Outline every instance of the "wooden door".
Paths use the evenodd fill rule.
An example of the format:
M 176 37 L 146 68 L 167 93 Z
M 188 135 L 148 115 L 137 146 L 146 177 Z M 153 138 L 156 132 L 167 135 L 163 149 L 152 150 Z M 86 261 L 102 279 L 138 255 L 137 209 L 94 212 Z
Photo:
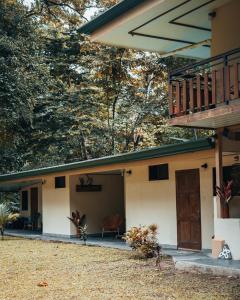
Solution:
M 36 216 L 38 212 L 38 188 L 36 187 L 32 188 L 31 189 L 31 218 L 33 222 L 33 229 L 36 229 L 38 227 L 37 220 Z
M 200 195 L 200 186 L 199 169 L 193 169 L 187 170 L 176 171 L 176 192 L 177 214 L 177 226 L 178 248 L 201 250 L 201 218 Z

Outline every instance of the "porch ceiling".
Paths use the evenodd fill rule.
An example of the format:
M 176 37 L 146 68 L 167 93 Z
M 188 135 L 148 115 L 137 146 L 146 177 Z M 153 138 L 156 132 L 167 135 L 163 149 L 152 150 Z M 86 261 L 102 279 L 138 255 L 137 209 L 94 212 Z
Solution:
M 91 34 L 91 39 L 105 44 L 129 48 L 133 48 L 162 53 L 166 53 L 188 45 L 195 44 L 207 39 L 211 38 L 211 21 L 208 14 L 218 7 L 231 0 L 161 0 L 143 1 L 125 0 L 120 3 L 96 18 L 79 29 L 80 33 Z M 210 56 L 210 47 L 204 45 L 194 49 L 187 49 L 180 54 L 188 57 L 205 58 Z M 131 7 L 124 11 L 124 5 Z

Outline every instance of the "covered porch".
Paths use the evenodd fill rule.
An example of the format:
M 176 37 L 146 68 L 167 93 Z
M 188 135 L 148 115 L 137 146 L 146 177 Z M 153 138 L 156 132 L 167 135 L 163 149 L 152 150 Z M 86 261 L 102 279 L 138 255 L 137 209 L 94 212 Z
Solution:
M 69 178 L 70 200 L 70 213 L 77 211 L 86 216 L 84 223 L 87 225 L 87 236 L 103 237 L 110 236 L 115 238 L 121 236 L 125 231 L 125 195 L 124 178 L 125 170 L 112 170 L 110 171 L 106 171 L 71 175 Z M 71 237 L 76 235 L 76 227 L 71 223 Z
M 2 183 L 0 185 L 0 193 L 5 194 L 3 193 L 11 194 L 15 198 L 19 200 L 18 206 L 19 217 L 15 221 L 8 224 L 8 228 L 19 230 L 29 230 L 38 232 L 42 232 L 42 185 L 43 183 L 41 179 L 34 179 L 22 181 Z

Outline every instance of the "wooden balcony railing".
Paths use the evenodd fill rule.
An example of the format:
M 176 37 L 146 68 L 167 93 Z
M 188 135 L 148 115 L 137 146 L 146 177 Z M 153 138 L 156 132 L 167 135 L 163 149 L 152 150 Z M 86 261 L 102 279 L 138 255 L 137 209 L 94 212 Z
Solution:
M 194 64 L 181 69 L 177 70 L 170 74 L 169 79 L 169 113 L 171 118 L 194 113 L 211 109 L 221 105 L 228 105 L 231 101 L 240 97 L 240 48 L 231 51 Z

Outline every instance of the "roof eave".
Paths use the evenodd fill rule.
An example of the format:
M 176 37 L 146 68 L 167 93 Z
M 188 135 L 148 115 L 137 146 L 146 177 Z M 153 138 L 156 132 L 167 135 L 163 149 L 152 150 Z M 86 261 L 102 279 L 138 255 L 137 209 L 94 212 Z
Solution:
M 78 30 L 79 33 L 90 35 L 97 30 L 102 27 L 106 25 L 120 16 L 144 2 L 147 0 L 124 0 L 114 6 L 106 11 L 87 23 L 80 27 Z
M 170 156 L 192 152 L 207 150 L 214 148 L 214 143 L 212 143 L 211 139 L 201 139 L 201 140 L 170 145 L 155 148 L 146 150 L 119 155 L 84 161 L 57 166 L 20 172 L 18 173 L 0 175 L 0 182 L 15 180 L 20 179 L 46 175 L 64 172 L 96 167 L 122 163 L 125 163 L 150 159 L 167 156 Z

